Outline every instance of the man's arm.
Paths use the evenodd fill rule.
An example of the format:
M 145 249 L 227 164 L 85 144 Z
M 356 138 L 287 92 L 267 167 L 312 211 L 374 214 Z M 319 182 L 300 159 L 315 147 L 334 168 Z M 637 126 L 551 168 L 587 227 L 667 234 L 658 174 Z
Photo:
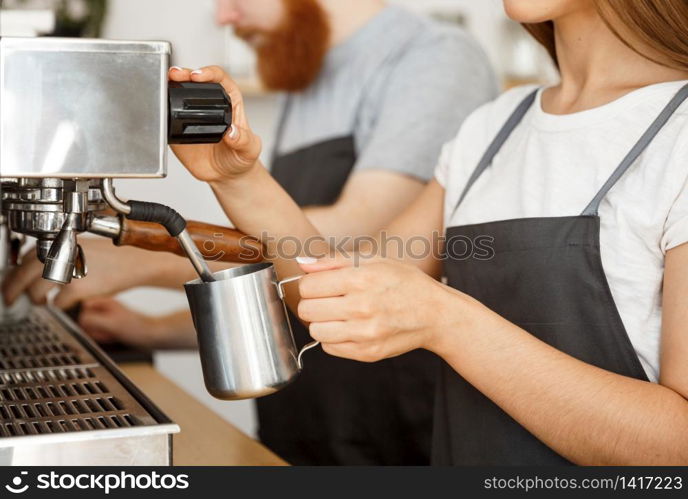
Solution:
M 80 326 L 93 338 L 100 343 L 107 343 L 119 342 L 139 348 L 150 349 L 192 349 L 197 347 L 196 335 L 190 312 L 185 310 L 162 316 L 149 316 L 128 308 L 115 299 L 109 298 L 95 298 L 84 301 L 79 319 Z
M 391 171 L 370 169 L 356 173 L 350 178 L 337 202 L 332 206 L 309 207 L 304 210 L 308 218 L 323 236 L 335 238 L 342 241 L 347 237 L 368 236 L 375 236 L 418 197 L 425 185 L 418 179 Z M 344 248 L 351 249 L 351 240 Z

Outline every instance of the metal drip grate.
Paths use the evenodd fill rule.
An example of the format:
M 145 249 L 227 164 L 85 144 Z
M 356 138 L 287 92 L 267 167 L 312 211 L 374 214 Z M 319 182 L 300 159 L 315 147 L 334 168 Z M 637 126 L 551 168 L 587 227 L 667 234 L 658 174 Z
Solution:
M 20 322 L 4 324 L 0 324 L 0 370 L 28 369 L 76 365 L 82 364 L 81 360 L 73 349 L 60 340 L 60 335 L 50 329 L 49 325 L 36 316 L 33 316 Z
M 0 323 L 0 437 L 12 437 L 28 435 L 101 430 L 158 424 L 155 420 L 129 393 L 54 317 L 44 310 L 36 309 L 30 318 L 14 323 Z

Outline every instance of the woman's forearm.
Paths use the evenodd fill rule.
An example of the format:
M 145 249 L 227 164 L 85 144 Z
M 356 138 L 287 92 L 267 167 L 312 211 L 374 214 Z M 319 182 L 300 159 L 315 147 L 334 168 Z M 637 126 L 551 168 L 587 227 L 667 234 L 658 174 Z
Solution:
M 238 229 L 245 233 L 254 237 L 259 237 L 267 234 L 273 247 L 267 249 L 273 249 L 275 242 L 281 238 L 292 237 L 302 240 L 319 235 L 318 231 L 310 222 L 302 210 L 259 162 L 248 172 L 238 176 L 211 183 L 214 192 L 224 210 Z
M 239 230 L 263 241 L 267 246 L 268 259 L 274 263 L 281 279 L 302 274 L 302 270 L 294 259 L 298 256 L 322 257 L 334 254 L 341 249 L 350 254 L 357 253 L 349 248 L 330 247 L 330 241 L 323 237 L 307 216 L 307 212 L 297 205 L 259 162 L 250 172 L 211 184 L 216 196 L 227 215 Z M 396 259 L 418 267 L 431 276 L 438 277 L 441 264 L 440 256 L 442 241 L 437 236 L 442 226 L 441 208 L 445 191 L 436 181 L 432 181 L 418 198 L 384 231 L 375 238 L 368 238 L 356 247 L 361 251 L 356 255 L 362 260 L 383 256 Z M 298 304 L 298 294 L 295 286 L 287 286 L 288 305 L 295 311 Z
M 474 311 L 466 314 L 466 301 L 473 301 L 452 291 L 446 314 L 459 314 L 451 331 L 436 332 L 439 347 L 435 350 L 464 378 L 550 447 L 573 462 L 586 465 L 688 465 L 688 401 L 675 391 L 663 386 L 618 375 L 582 362 L 555 349 L 474 301 L 467 308 Z
M 250 171 L 240 176 L 212 183 L 211 187 L 225 212 L 237 228 L 248 235 L 261 239 L 266 246 L 268 260 L 274 263 L 279 276 L 283 278 L 298 275 L 302 273 L 294 259 L 298 256 L 321 256 L 329 254 L 330 248 L 327 242 L 310 222 L 303 211 L 273 178 L 262 164 L 258 163 Z M 290 304 L 295 305 L 295 298 L 290 296 Z

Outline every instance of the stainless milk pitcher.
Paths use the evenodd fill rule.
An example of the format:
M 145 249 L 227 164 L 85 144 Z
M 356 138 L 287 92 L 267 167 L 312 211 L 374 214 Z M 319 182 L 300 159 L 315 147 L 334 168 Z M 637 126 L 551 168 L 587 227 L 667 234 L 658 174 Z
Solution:
M 205 385 L 210 394 L 219 399 L 236 400 L 259 397 L 271 394 L 290 383 L 301 371 L 301 357 L 304 352 L 318 345 L 318 342 L 309 343 L 300 353 L 296 347 L 284 300 L 283 284 L 300 279 L 303 275 L 278 282 L 273 264 L 261 263 L 234 268 L 213 274 L 216 282 L 205 282 L 198 280 L 187 283 L 185 287 L 197 335 Z

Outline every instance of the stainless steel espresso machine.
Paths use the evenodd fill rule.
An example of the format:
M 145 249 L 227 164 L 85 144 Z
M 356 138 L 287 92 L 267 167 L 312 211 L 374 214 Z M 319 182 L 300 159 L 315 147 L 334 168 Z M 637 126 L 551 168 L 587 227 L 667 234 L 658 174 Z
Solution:
M 138 42 L 45 38 L 1 38 L 0 49 L 0 275 L 19 262 L 23 242 L 33 239 L 38 258 L 44 263 L 43 278 L 62 284 L 87 276 L 87 256 L 78 243 L 79 234 L 88 232 L 111 238 L 117 244 L 128 244 L 187 255 L 201 275 L 208 271 L 203 258 L 209 254 L 226 261 L 259 261 L 259 254 L 246 254 L 247 242 L 239 243 L 239 235 L 226 229 L 187 223 L 172 209 L 152 203 L 120 200 L 112 184 L 118 178 L 136 178 L 148 181 L 166 176 L 167 143 L 211 143 L 220 141 L 231 124 L 231 102 L 221 86 L 212 84 L 168 84 L 170 45 L 165 42 Z M 123 375 L 119 368 L 63 314 L 51 307 L 33 307 L 24 302 L 10 309 L 0 307 L 0 465 L 162 465 L 171 463 L 171 435 L 180 429 Z M 260 244 L 247 245 L 258 251 Z

